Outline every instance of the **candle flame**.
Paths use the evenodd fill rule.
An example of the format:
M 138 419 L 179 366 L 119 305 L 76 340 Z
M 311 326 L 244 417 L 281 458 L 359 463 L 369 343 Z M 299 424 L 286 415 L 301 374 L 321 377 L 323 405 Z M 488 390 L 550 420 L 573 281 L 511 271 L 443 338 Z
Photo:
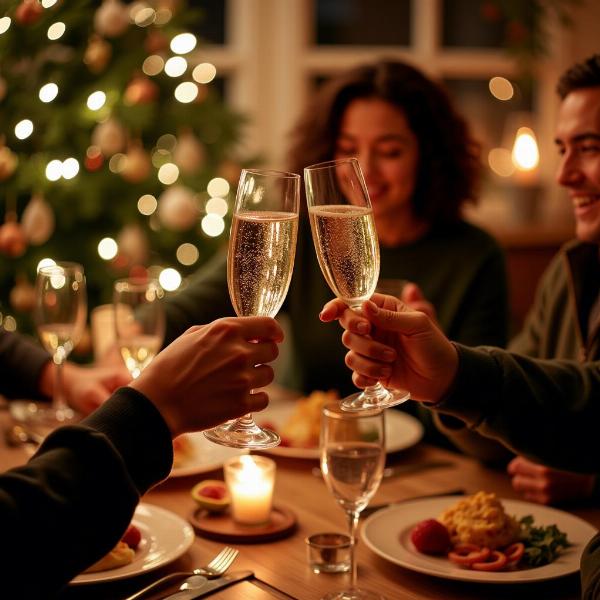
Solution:
M 512 151 L 512 159 L 516 168 L 522 171 L 531 171 L 537 168 L 539 161 L 539 153 L 536 138 L 534 133 L 530 128 L 522 127 L 518 129 L 514 145 Z

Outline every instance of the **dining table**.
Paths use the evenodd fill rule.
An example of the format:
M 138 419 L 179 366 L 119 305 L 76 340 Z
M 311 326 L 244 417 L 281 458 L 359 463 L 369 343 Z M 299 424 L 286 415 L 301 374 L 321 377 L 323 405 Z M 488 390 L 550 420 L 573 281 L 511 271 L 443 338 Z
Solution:
M 345 514 L 327 488 L 322 478 L 315 475 L 318 459 L 270 455 L 276 463 L 276 476 L 273 505 L 292 511 L 296 525 L 280 539 L 232 543 L 208 539 L 197 533 L 191 546 L 186 553 L 160 569 L 115 581 L 65 587 L 59 599 L 121 600 L 162 576 L 175 571 L 189 571 L 208 562 L 226 545 L 234 546 L 240 552 L 230 571 L 252 570 L 253 577 L 214 592 L 209 598 L 223 600 L 320 599 L 324 594 L 349 586 L 349 573 L 334 574 L 314 573 L 309 566 L 305 538 L 317 532 L 346 532 L 348 526 Z M 417 572 L 393 563 L 373 552 L 359 537 L 356 548 L 359 587 L 377 592 L 389 600 L 402 599 L 488 600 L 512 598 L 568 600 L 580 597 L 579 573 L 574 573 L 548 581 L 518 582 L 503 585 L 447 579 Z M 495 493 L 502 499 L 518 499 L 519 495 L 512 489 L 510 479 L 503 468 L 492 468 L 471 457 L 420 442 L 411 447 L 387 455 L 387 465 L 409 465 L 430 464 L 429 468 L 410 468 L 393 477 L 384 478 L 371 503 L 401 503 L 414 497 L 442 494 L 460 489 L 469 494 L 482 490 Z M 140 501 L 168 510 L 186 520 L 190 519 L 197 507 L 190 493 L 193 486 L 201 480 L 223 478 L 222 467 L 210 471 L 167 479 L 149 491 Z M 0 444 L 0 468 L 4 470 L 23 464 L 32 453 L 31 446 L 9 446 L 3 435 Z M 596 528 L 600 528 L 600 507 L 584 503 L 559 507 L 585 520 Z M 178 584 L 171 584 L 146 597 L 155 600 L 179 589 Z M 7 410 L 0 410 L 0 424 L 5 430 L 11 421 Z

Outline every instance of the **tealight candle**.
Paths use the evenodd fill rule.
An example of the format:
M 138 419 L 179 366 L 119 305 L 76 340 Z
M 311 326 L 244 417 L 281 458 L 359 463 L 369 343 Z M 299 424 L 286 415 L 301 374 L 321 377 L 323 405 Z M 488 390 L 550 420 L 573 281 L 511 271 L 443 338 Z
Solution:
M 241 455 L 227 460 L 224 465 L 225 480 L 231 497 L 231 507 L 234 520 L 240 524 L 255 525 L 267 523 L 270 517 L 275 476 L 275 464 L 273 460 L 261 456 Z

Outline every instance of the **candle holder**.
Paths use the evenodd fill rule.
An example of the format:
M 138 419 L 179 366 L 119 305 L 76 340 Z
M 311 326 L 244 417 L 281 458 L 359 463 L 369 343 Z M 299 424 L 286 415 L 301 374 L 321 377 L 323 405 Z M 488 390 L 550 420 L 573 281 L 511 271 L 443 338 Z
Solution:
M 224 464 L 224 475 L 231 499 L 230 509 L 233 520 L 240 525 L 249 526 L 262 526 L 269 522 L 271 517 L 272 503 L 276 466 L 274 461 L 266 457 L 250 455 L 243 455 L 229 458 Z

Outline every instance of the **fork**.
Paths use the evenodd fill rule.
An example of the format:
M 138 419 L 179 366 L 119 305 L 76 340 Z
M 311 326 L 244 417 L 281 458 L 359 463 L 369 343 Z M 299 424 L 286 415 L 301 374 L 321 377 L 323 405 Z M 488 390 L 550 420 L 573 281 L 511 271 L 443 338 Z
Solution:
M 130 596 L 124 600 L 135 600 L 140 598 L 149 592 L 159 587 L 168 582 L 186 576 L 199 575 L 209 579 L 217 578 L 224 574 L 231 565 L 239 553 L 237 549 L 230 547 L 225 547 L 205 566 L 186 572 L 177 572 L 166 575 Z

